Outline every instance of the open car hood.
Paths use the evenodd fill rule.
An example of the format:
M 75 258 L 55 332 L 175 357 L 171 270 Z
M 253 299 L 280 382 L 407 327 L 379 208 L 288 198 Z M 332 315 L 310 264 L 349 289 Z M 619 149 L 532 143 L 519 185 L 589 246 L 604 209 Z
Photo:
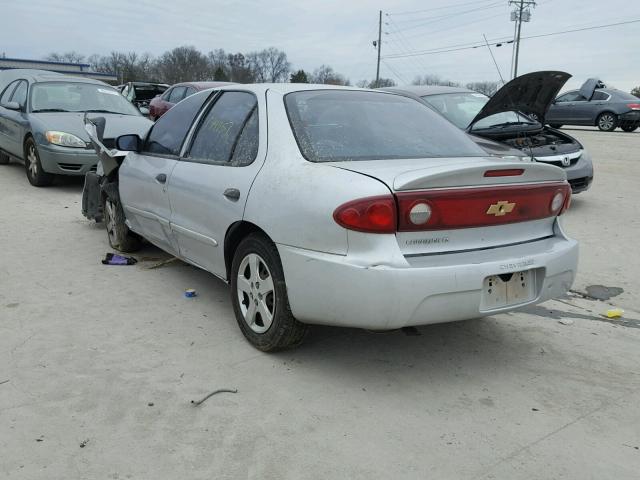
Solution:
M 516 111 L 526 114 L 533 114 L 536 120 L 543 124 L 547 112 L 551 104 L 562 87 L 571 77 L 569 73 L 558 71 L 538 71 L 519 76 L 506 84 L 495 93 L 471 122 L 469 128 L 480 120 L 494 114 L 511 111 Z
M 588 102 L 592 97 L 596 88 L 604 88 L 604 83 L 597 78 L 588 78 L 581 87 L 579 91 L 580 95 L 582 95 Z

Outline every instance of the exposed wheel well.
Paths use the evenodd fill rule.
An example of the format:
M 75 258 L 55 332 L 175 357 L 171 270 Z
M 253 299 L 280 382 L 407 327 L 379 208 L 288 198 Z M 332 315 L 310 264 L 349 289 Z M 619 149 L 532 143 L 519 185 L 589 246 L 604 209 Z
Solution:
M 260 232 L 267 236 L 266 232 L 256 225 L 247 221 L 239 221 L 231 225 L 226 232 L 224 243 L 224 252 L 226 272 L 227 279 L 230 279 L 230 275 L 231 267 L 236 250 L 241 241 L 250 234 L 256 232 Z

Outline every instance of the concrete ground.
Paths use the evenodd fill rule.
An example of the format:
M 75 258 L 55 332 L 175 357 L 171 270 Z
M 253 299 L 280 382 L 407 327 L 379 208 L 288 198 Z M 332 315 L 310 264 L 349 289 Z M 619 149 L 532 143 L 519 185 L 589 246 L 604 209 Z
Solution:
M 277 354 L 262 354 L 247 344 L 235 323 L 227 286 L 204 272 L 178 262 L 150 270 L 166 255 L 151 246 L 140 252 L 137 266 L 108 267 L 99 262 L 109 248 L 104 230 L 80 215 L 81 182 L 68 180 L 49 189 L 29 187 L 21 165 L 0 166 L 0 477 L 11 479 L 426 479 L 638 479 L 640 470 L 640 258 L 637 252 L 640 163 L 640 135 L 569 129 L 593 154 L 597 177 L 591 190 L 576 197 L 564 221 L 569 233 L 581 241 L 581 263 L 575 291 L 584 292 L 595 284 L 624 289 L 607 302 L 626 309 L 622 320 L 605 320 L 601 315 L 611 305 L 575 294 L 520 312 L 483 319 L 380 334 L 357 330 L 316 327 L 299 349 Z M 220 393 L 196 408 L 190 402 L 220 388 L 238 389 L 238 393 Z M 183 297 L 185 288 L 195 288 L 200 296 L 189 300 Z

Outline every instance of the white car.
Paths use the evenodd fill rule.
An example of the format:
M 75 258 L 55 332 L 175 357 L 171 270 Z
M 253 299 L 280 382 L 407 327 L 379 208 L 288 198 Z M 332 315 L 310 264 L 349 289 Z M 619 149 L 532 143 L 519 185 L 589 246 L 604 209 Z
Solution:
M 464 133 L 419 101 L 398 94 L 354 88 L 293 84 L 233 85 L 198 93 L 177 104 L 154 125 L 144 140 L 133 134 L 117 138 L 117 151 L 102 151 L 101 179 L 85 197 L 101 196 L 109 241 L 115 249 L 133 251 L 142 238 L 231 284 L 231 297 L 238 323 L 247 340 L 266 352 L 299 344 L 309 324 L 336 325 L 381 330 L 482 317 L 508 311 L 565 294 L 575 278 L 578 256 L 578 243 L 565 235 L 558 218 L 569 206 L 571 191 L 561 168 L 514 158 L 490 157 Z

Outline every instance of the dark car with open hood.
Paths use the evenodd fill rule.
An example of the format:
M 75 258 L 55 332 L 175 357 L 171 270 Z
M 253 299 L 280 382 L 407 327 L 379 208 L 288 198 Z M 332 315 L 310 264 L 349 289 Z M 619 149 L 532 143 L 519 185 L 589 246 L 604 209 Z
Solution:
M 580 142 L 565 133 L 546 125 L 547 112 L 555 97 L 571 75 L 561 71 L 541 71 L 526 74 L 516 78 L 506 84 L 490 98 L 483 94 L 464 88 L 440 86 L 415 86 L 386 88 L 386 90 L 411 96 L 430 106 L 458 127 L 468 132 L 487 153 L 500 156 L 513 155 L 556 166 L 564 169 L 574 194 L 588 189 L 593 179 L 593 166 L 590 156 Z

